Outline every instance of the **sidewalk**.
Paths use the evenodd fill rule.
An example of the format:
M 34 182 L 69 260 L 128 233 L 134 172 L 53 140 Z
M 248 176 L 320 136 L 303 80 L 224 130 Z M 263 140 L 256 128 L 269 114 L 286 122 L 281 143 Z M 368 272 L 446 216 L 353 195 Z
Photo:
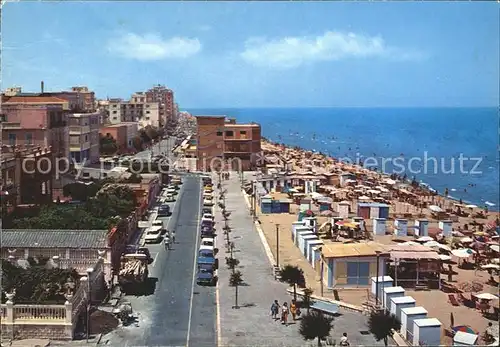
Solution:
M 237 173 L 232 173 L 230 179 L 222 182 L 222 188 L 227 190 L 225 202 L 227 211 L 231 212 L 228 223 L 232 230 L 230 236 L 235 245 L 234 257 L 240 261 L 239 268 L 246 285 L 239 287 L 238 303 L 241 308 L 236 310 L 231 307 L 235 304 L 235 289 L 229 286 L 230 271 L 225 265 L 226 250 L 224 237 L 222 229 L 224 225 L 219 208 L 216 207 L 215 216 L 218 235 L 216 244 L 219 249 L 219 283 L 218 281 L 220 308 L 219 317 L 221 326 L 219 347 L 226 346 L 256 346 L 260 345 L 275 346 L 302 346 L 307 345 L 298 332 L 299 321 L 286 327 L 272 320 L 270 316 L 270 307 L 273 300 L 277 300 L 282 303 L 291 299 L 286 290 L 287 286 L 275 280 L 272 274 L 272 268 L 260 238 L 255 228 L 243 195 Z M 218 180 L 214 175 L 214 185 L 217 185 Z

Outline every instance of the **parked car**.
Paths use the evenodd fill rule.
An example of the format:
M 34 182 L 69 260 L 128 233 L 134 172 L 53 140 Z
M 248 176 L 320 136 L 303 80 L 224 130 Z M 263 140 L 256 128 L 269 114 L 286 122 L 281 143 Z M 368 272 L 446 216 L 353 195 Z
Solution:
M 161 205 L 158 209 L 158 217 L 165 217 L 170 216 L 171 212 L 170 211 L 170 206 L 165 204 L 163 205 Z
M 168 194 L 167 196 L 166 194 L 165 201 L 166 202 L 175 202 L 175 198 L 174 195 Z
M 217 278 L 215 274 L 213 269 L 199 269 L 197 275 L 197 284 L 200 285 L 204 285 L 213 286 L 216 284 Z
M 164 229 L 160 226 L 152 226 L 146 229 L 145 243 L 157 243 L 161 241 L 162 237 L 162 229 Z

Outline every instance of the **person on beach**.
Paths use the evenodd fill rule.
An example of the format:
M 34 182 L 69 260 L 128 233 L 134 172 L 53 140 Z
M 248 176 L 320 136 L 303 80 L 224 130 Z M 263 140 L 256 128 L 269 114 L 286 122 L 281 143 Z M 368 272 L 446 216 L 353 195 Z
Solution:
M 278 300 L 276 300 L 272 303 L 271 308 L 271 315 L 274 320 L 276 320 L 278 319 L 279 309 L 279 305 Z
M 288 318 L 289 310 L 287 302 L 284 302 L 283 306 L 282 307 L 282 315 L 281 320 L 283 325 L 284 324 L 286 327 L 288 324 Z
M 292 316 L 293 321 L 295 321 L 296 320 L 297 308 L 295 301 L 296 300 L 292 300 L 290 306 L 290 312 Z

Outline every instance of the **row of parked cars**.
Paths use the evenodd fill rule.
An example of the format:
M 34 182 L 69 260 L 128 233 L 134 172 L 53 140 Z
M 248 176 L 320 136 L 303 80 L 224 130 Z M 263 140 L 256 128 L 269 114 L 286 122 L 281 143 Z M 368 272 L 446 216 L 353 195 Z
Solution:
M 157 199 L 158 206 L 152 211 L 153 216 L 148 218 L 153 221 L 151 224 L 145 231 L 146 234 L 145 239 L 145 243 L 157 243 L 161 242 L 165 234 L 168 232 L 164 225 L 163 220 L 156 218 L 161 218 L 170 216 L 172 212 L 168 203 L 176 200 L 182 181 L 180 179 L 175 181 L 173 179 L 169 185 L 164 186 L 160 194 Z
M 200 285 L 215 285 L 217 278 L 218 259 L 216 257 L 218 250 L 215 246 L 215 226 L 213 209 L 214 201 L 214 195 L 212 183 L 210 177 L 204 177 L 203 180 L 204 185 L 203 190 L 203 203 L 200 229 L 201 243 L 198 251 L 197 264 L 198 271 L 197 274 L 197 283 Z

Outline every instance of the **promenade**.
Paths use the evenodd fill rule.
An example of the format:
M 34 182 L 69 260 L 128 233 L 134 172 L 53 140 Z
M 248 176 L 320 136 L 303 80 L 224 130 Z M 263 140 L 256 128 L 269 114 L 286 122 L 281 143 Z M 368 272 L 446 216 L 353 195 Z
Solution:
M 240 261 L 238 269 L 242 274 L 245 285 L 239 287 L 238 303 L 241 308 L 237 309 L 231 308 L 235 303 L 235 289 L 229 286 L 230 271 L 225 264 L 225 257 L 230 256 L 226 251 L 225 242 L 222 228 L 224 224 L 219 208 L 216 207 L 215 217 L 218 235 L 216 244 L 219 249 L 219 274 L 218 288 L 219 310 L 219 347 L 226 346 L 303 346 L 307 344 L 298 332 L 299 321 L 286 327 L 279 323 L 272 320 L 270 314 L 270 307 L 273 300 L 278 300 L 280 304 L 292 298 L 286 293 L 286 285 L 273 279 L 271 266 L 260 238 L 255 228 L 243 195 L 237 173 L 232 173 L 230 179 L 222 182 L 222 188 L 227 190 L 225 201 L 227 211 L 231 212 L 228 223 L 232 230 L 230 236 L 235 245 L 234 257 Z M 218 178 L 214 177 L 214 184 L 218 183 Z

